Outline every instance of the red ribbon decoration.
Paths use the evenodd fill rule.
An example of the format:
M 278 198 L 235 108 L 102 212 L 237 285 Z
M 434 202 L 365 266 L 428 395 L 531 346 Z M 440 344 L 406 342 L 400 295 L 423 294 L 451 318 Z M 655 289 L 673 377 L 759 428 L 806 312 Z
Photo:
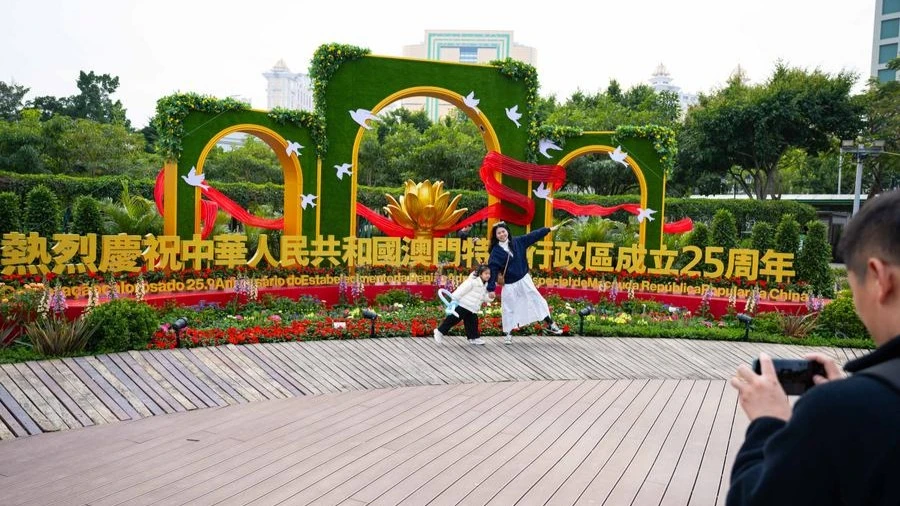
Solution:
M 201 199 L 202 238 L 207 239 L 213 231 L 218 211 L 220 207 L 226 212 L 246 225 L 262 228 L 279 230 L 283 229 L 283 218 L 271 219 L 258 217 L 250 213 L 238 204 L 211 186 L 200 186 L 202 196 L 207 196 L 210 200 Z M 154 190 L 154 198 L 158 212 L 163 216 L 164 169 L 158 173 Z
M 433 231 L 434 237 L 441 237 L 474 223 L 488 219 L 498 219 L 522 226 L 530 224 L 534 216 L 534 200 L 497 181 L 496 173 L 525 180 L 545 182 L 557 189 L 564 185 L 566 178 L 566 169 L 558 165 L 541 165 L 522 162 L 493 151 L 485 156 L 479 173 L 488 193 L 500 201 L 476 212 L 451 227 Z M 206 238 L 211 234 L 219 207 L 244 224 L 267 229 L 283 230 L 283 218 L 269 219 L 255 216 L 214 188 L 200 186 L 202 195 L 212 200 L 201 200 L 201 213 L 203 224 L 202 238 Z M 594 204 L 582 205 L 563 199 L 554 199 L 552 203 L 554 209 L 565 211 L 575 216 L 607 216 L 621 210 L 635 215 L 639 214 L 640 205 L 631 203 L 606 207 Z M 357 201 L 356 212 L 386 234 L 393 237 L 414 237 L 415 231 L 402 226 Z M 684 233 L 693 230 L 693 222 L 689 217 L 678 221 L 664 224 L 662 232 L 670 234 Z M 163 213 L 163 171 L 159 171 L 154 192 L 158 212 Z M 507 205 L 512 204 L 522 210 L 513 209 Z

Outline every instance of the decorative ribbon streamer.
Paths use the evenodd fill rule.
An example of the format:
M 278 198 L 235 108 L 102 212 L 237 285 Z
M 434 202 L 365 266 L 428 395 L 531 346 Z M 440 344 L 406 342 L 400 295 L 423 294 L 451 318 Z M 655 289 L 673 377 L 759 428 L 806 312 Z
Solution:
M 212 200 L 201 199 L 201 218 L 203 225 L 202 238 L 206 239 L 212 233 L 219 208 L 220 208 L 241 222 L 247 225 L 262 228 L 279 230 L 283 229 L 283 218 L 271 219 L 261 218 L 251 214 L 238 204 L 214 188 L 207 185 L 206 189 L 201 186 L 201 194 Z M 158 173 L 154 190 L 154 199 L 159 213 L 163 216 L 164 169 Z
M 522 162 L 493 151 L 485 156 L 479 173 L 488 193 L 500 201 L 476 212 L 449 228 L 432 231 L 434 237 L 441 237 L 474 223 L 489 219 L 498 219 L 525 227 L 533 220 L 535 209 L 534 200 L 497 181 L 496 173 L 525 180 L 545 182 L 558 189 L 564 185 L 566 178 L 566 169 L 558 165 L 541 165 Z M 257 217 L 217 190 L 207 185 L 201 188 L 201 194 L 211 200 L 201 199 L 201 213 L 203 224 L 202 238 L 206 238 L 211 234 L 219 207 L 244 224 L 260 228 L 282 230 L 284 225 L 283 218 L 271 219 Z M 582 205 L 563 199 L 554 199 L 552 203 L 554 209 L 565 211 L 575 216 L 607 216 L 621 210 L 635 215 L 639 214 L 640 204 L 623 204 L 607 207 L 594 204 Z M 357 201 L 356 212 L 386 234 L 393 237 L 414 237 L 415 230 L 406 228 Z M 693 230 L 693 222 L 689 217 L 663 225 L 663 233 L 676 234 Z M 164 175 L 162 169 L 157 177 L 154 195 L 158 211 L 162 216 L 163 206 Z M 512 209 L 506 204 L 512 204 L 522 210 Z

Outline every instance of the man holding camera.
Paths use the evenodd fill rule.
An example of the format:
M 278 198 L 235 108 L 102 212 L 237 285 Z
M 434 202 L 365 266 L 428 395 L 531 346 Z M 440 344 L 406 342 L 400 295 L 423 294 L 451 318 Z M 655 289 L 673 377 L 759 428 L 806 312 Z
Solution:
M 823 364 L 826 377 L 815 376 L 816 385 L 799 399 L 792 410 L 778 379 L 771 358 L 760 354 L 761 375 L 742 365 L 730 382 L 739 392 L 740 403 L 750 421 L 742 448 L 734 461 L 727 505 L 900 505 L 900 189 L 871 199 L 846 228 L 839 247 L 844 257 L 856 310 L 878 347 L 874 352 L 845 364 L 845 370 L 855 374 L 846 380 L 835 361 L 821 354 L 810 354 L 806 358 Z

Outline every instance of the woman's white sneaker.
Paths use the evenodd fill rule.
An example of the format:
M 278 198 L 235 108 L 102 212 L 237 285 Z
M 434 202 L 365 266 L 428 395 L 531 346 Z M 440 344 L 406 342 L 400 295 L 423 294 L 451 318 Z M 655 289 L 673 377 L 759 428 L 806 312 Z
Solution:
M 504 344 L 507 345 L 511 345 L 513 341 L 512 342 L 512 338 L 511 334 L 507 334 L 504 339 Z
M 437 344 L 441 344 L 442 343 L 443 335 L 439 330 L 440 329 L 434 329 L 433 336 L 434 334 L 434 339 Z
M 469 343 L 473 345 L 485 345 L 486 342 L 481 338 L 480 337 L 475 339 L 469 340 Z

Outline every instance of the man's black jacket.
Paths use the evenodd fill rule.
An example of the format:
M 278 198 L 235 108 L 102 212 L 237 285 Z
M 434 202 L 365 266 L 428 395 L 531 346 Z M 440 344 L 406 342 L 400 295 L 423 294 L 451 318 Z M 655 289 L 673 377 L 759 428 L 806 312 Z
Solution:
M 885 381 L 861 373 L 867 368 L 900 356 L 900 335 L 870 354 L 846 364 L 845 369 L 856 374 L 848 379 L 835 381 L 815 387 L 802 396 L 795 405 L 789 422 L 767 417 L 758 418 L 749 425 L 744 443 L 734 462 L 727 502 L 728 506 L 749 505 L 867 505 L 900 505 L 900 392 Z

